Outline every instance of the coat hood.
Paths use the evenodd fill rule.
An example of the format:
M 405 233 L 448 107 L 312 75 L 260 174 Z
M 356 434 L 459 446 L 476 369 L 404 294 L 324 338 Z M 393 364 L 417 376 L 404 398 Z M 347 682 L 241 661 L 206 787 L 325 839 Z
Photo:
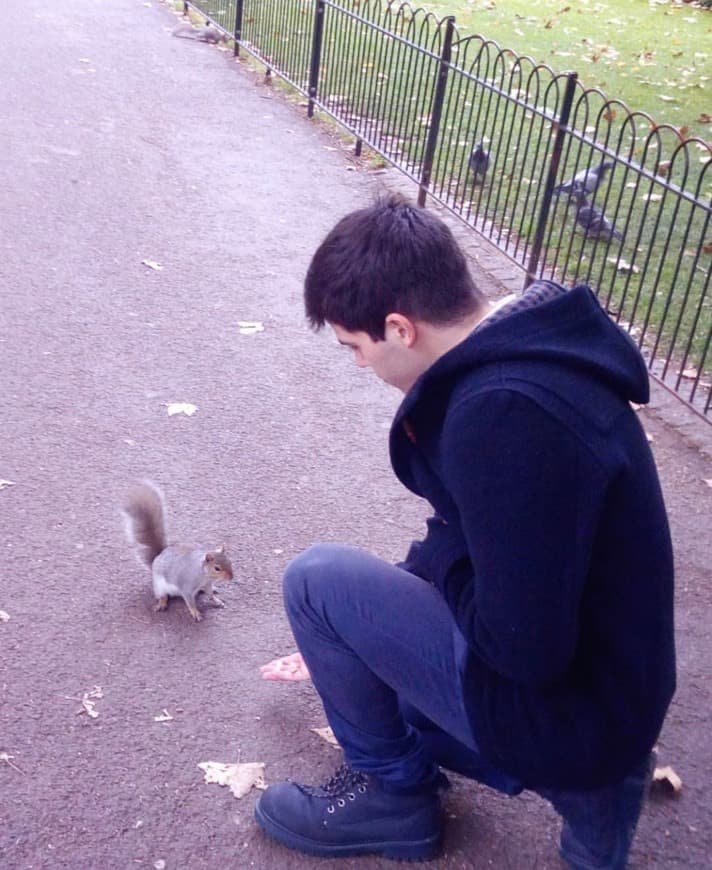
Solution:
M 449 394 L 448 386 L 479 370 L 517 372 L 518 379 L 532 382 L 565 398 L 568 391 L 584 389 L 589 385 L 594 392 L 613 394 L 620 399 L 642 404 L 649 400 L 649 380 L 645 363 L 635 343 L 604 311 L 590 288 L 582 284 L 569 290 L 551 282 L 539 281 L 531 285 L 522 297 L 501 309 L 476 327 L 469 337 L 441 357 L 419 378 L 405 397 L 396 416 L 394 426 L 404 419 L 427 396 L 429 405 L 435 395 Z

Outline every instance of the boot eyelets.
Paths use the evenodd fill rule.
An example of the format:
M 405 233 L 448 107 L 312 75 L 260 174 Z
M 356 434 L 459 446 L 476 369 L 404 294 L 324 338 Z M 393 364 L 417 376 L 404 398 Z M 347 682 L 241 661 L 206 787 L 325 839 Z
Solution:
M 358 792 L 362 794 L 366 793 L 367 788 L 363 785 L 359 785 L 358 788 Z
M 332 814 L 335 812 L 335 808 L 333 804 L 327 807 L 327 812 L 331 814 Z
M 339 798 L 337 801 L 338 806 L 340 807 L 344 807 L 346 804 L 345 800 L 343 798 Z
M 349 801 L 354 801 L 356 796 L 355 795 L 353 792 L 351 792 L 347 794 L 347 797 Z

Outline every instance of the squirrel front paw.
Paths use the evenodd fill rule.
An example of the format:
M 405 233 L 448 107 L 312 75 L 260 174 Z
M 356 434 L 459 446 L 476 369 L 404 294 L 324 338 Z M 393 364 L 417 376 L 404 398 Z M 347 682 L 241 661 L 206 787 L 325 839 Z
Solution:
M 197 622 L 202 621 L 203 617 L 197 606 L 195 602 L 191 602 L 186 600 L 186 605 L 188 609 L 193 620 Z

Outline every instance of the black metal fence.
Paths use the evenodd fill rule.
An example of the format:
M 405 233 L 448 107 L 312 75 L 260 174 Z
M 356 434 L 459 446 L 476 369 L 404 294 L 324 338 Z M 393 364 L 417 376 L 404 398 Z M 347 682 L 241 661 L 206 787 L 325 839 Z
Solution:
M 203 0 L 192 5 L 235 39 L 235 53 L 245 50 L 307 97 L 309 116 L 317 109 L 332 117 L 355 137 L 358 152 L 363 143 L 418 183 L 421 205 L 429 194 L 491 242 L 522 270 L 524 286 L 539 277 L 550 277 L 565 284 L 590 283 L 609 312 L 638 341 L 653 376 L 712 423 L 712 146 L 698 138 L 686 138 L 677 130 L 581 84 L 573 72 L 559 73 L 477 35 L 460 39 L 452 17 L 440 18 L 406 3 L 382 0 Z

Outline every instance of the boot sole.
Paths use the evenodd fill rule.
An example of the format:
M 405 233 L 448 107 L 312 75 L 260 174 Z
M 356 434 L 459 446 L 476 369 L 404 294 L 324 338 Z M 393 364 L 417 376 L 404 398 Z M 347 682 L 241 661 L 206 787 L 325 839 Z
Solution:
M 370 842 L 366 841 L 341 845 L 321 842 L 304 837 L 282 826 L 264 812 L 258 801 L 254 811 L 256 821 L 266 834 L 289 848 L 308 854 L 323 857 L 351 856 L 366 854 L 377 854 L 389 859 L 411 861 L 426 861 L 437 857 L 441 849 L 442 836 L 441 831 L 431 837 L 420 840 Z

